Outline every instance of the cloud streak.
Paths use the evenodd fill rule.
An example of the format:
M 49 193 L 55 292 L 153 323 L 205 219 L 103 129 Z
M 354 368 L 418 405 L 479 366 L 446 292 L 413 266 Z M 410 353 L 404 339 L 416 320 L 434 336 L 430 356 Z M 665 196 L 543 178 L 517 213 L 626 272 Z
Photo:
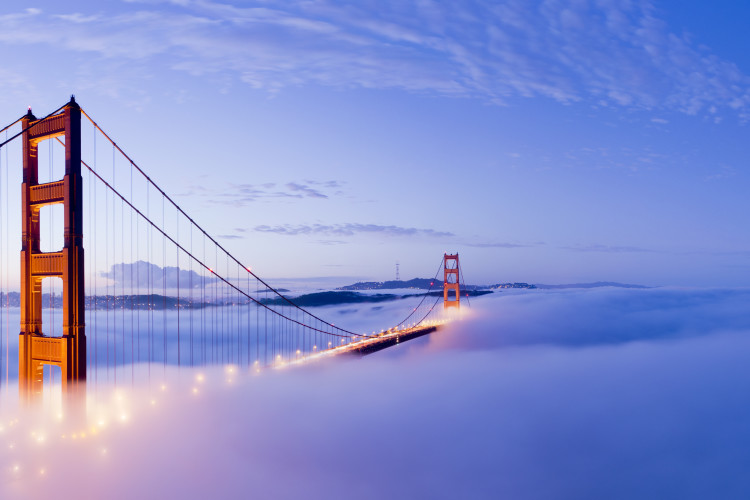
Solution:
M 514 243 L 504 242 L 498 242 L 496 243 L 467 243 L 466 246 L 478 248 L 504 248 L 508 249 L 519 248 L 526 248 L 535 246 L 539 245 L 525 244 Z
M 410 236 L 422 236 L 438 238 L 453 237 L 454 233 L 429 229 L 424 229 L 391 225 L 362 224 L 358 223 L 344 223 L 329 225 L 318 224 L 306 225 L 279 225 L 275 226 L 261 225 L 254 227 L 255 231 L 269 233 L 273 233 L 288 236 L 308 235 L 353 236 L 359 234 L 377 234 L 387 236 L 401 237 Z
M 567 246 L 561 248 L 574 251 L 581 252 L 619 253 L 648 253 L 655 252 L 655 250 L 645 248 L 630 246 L 616 246 L 597 244 L 591 244 L 589 245 Z
M 291 200 L 312 199 L 326 200 L 333 196 L 339 196 L 343 194 L 341 190 L 344 184 L 337 181 L 325 181 L 306 180 L 295 182 L 289 182 L 284 184 L 274 183 L 252 184 L 248 183 L 236 184 L 229 184 L 220 190 L 210 189 L 204 186 L 194 186 L 190 188 L 191 194 L 206 198 L 210 203 L 240 207 L 245 206 L 258 201 L 287 199 Z

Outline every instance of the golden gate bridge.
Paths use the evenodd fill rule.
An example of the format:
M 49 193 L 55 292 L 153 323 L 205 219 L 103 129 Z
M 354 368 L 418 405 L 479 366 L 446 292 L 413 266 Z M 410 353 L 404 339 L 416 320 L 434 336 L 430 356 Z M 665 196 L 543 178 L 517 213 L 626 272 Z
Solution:
M 0 239 L 6 245 L 13 239 L 8 185 L 21 185 L 19 297 L 17 366 L 20 395 L 26 399 L 42 393 L 46 372 L 51 380 L 57 366 L 63 389 L 71 391 L 112 368 L 116 384 L 119 365 L 122 380 L 125 365 L 191 365 L 230 364 L 257 369 L 295 363 L 343 353 L 365 354 L 433 331 L 460 307 L 462 275 L 457 254 L 444 254 L 427 292 L 414 295 L 405 313 L 384 328 L 360 332 L 334 324 L 282 294 L 223 246 L 178 205 L 72 98 L 69 102 L 40 119 L 28 112 L 0 130 L 0 161 L 0 223 Z M 4 372 L 7 386 L 13 361 L 9 356 L 11 339 L 11 270 L 8 246 L 0 260 L 0 325 L 5 346 Z M 21 151 L 11 159 L 8 146 L 21 143 Z M 21 172 L 20 182 L 11 182 L 10 173 Z

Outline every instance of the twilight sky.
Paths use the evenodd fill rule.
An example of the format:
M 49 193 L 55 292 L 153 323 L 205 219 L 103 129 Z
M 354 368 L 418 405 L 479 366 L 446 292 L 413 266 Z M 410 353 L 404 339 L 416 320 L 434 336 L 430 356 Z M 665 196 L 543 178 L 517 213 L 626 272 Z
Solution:
M 442 253 L 459 251 L 468 282 L 524 281 L 550 283 L 608 280 L 656 285 L 744 286 L 750 278 L 750 238 L 745 225 L 750 179 L 744 168 L 750 145 L 746 138 L 750 116 L 750 66 L 745 25 L 750 6 L 742 2 L 576 0 L 333 2 L 144 0 L 105 2 L 4 2 L 0 8 L 0 108 L 3 126 L 30 106 L 41 116 L 63 104 L 71 93 L 137 162 L 199 222 L 263 276 L 274 278 L 326 276 L 391 279 L 399 260 L 402 277 L 432 276 Z

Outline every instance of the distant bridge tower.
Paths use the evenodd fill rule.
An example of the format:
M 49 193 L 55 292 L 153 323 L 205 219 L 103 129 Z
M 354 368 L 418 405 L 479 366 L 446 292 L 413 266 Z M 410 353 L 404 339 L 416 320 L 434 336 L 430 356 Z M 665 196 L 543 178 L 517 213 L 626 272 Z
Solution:
M 460 305 L 460 292 L 459 285 L 460 281 L 459 276 L 459 258 L 458 254 L 444 254 L 444 308 L 446 309 L 454 307 L 459 309 Z
M 72 96 L 70 101 L 59 114 L 39 120 L 30 111 L 23 119 L 22 247 L 21 254 L 19 362 L 19 392 L 21 396 L 29 397 L 42 392 L 43 364 L 59 366 L 61 370 L 63 392 L 69 384 L 86 380 L 86 344 L 84 320 L 84 264 L 82 204 L 81 149 L 81 111 Z M 42 279 L 50 277 L 62 277 L 63 330 L 61 338 L 44 336 L 42 325 Z M 64 135 L 65 151 L 65 173 L 63 179 L 42 184 L 38 183 L 38 146 L 41 141 L 53 139 Z M 64 204 L 64 244 L 61 252 L 40 252 L 40 207 L 60 203 Z

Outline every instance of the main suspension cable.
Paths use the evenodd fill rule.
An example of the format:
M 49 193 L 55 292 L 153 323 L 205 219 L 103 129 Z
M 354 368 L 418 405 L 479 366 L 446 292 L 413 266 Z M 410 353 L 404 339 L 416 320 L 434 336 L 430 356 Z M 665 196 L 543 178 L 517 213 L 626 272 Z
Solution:
M 216 272 L 181 245 L 170 236 L 160 227 L 148 218 L 129 201 L 89 166 L 85 161 L 80 162 L 110 190 L 116 195 L 135 212 L 168 240 L 197 263 L 208 271 L 225 284 L 253 302 L 271 312 L 277 316 L 299 325 L 313 329 L 329 335 L 345 338 L 357 337 L 370 338 L 374 336 L 349 331 L 342 328 L 336 327 L 337 330 L 342 331 L 350 335 L 343 335 L 324 331 L 300 322 L 284 314 L 280 313 L 247 293 Z
M 280 293 L 252 271 L 251 268 L 241 262 L 217 241 L 204 229 L 198 224 L 168 195 L 141 169 L 89 115 L 81 108 L 81 112 L 104 137 L 120 152 L 143 177 L 193 225 L 199 230 L 219 249 L 238 265 L 244 269 L 252 276 L 289 305 L 300 310 L 311 317 L 337 330 L 348 334 L 352 336 L 365 337 L 369 337 L 368 335 L 356 333 L 336 326 L 329 322 L 322 319 L 294 302 Z

